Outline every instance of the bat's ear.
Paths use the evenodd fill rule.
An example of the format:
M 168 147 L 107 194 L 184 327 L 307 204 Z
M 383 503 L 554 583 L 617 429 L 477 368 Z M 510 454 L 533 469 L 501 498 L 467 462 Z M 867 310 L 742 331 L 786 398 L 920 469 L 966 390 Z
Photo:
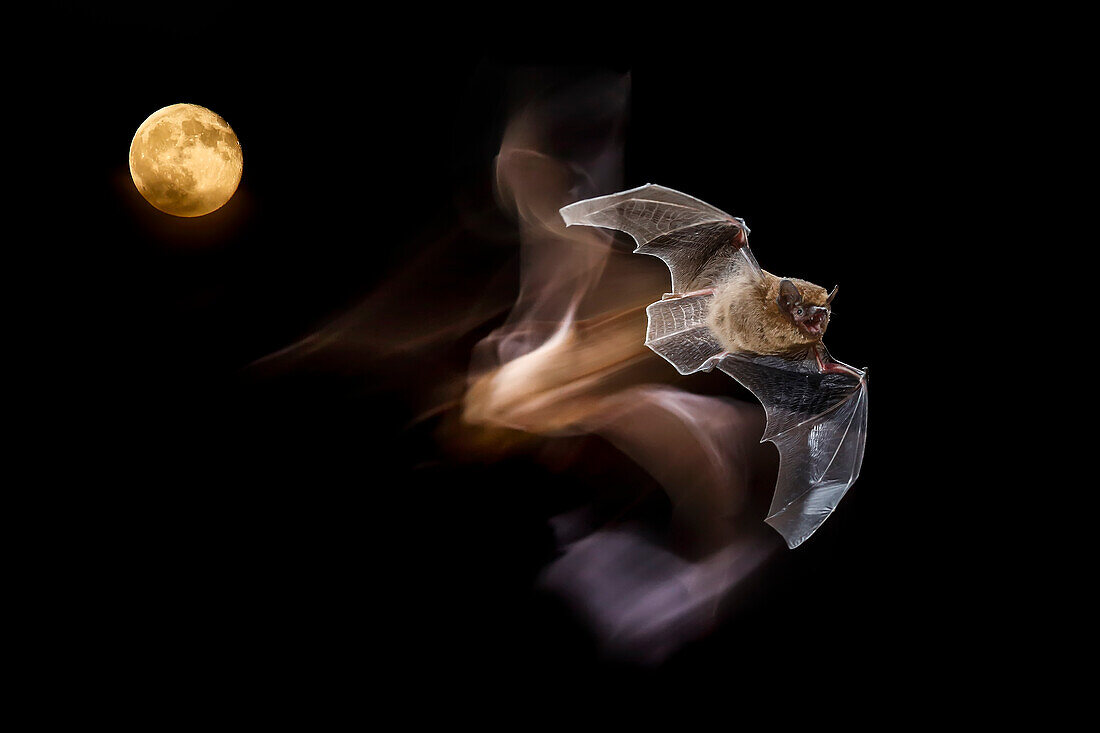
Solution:
M 782 311 L 788 311 L 794 306 L 802 302 L 802 296 L 798 288 L 789 280 L 785 279 L 780 282 L 779 292 L 776 301 Z
M 835 285 L 832 291 L 828 295 L 825 303 L 827 306 L 831 304 L 837 293 L 839 285 Z

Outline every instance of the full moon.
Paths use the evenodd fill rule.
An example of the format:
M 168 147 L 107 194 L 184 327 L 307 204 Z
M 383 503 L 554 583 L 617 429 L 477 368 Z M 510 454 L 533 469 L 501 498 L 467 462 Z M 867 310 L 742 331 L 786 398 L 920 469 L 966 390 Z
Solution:
M 192 104 L 174 104 L 154 112 L 139 127 L 130 146 L 129 165 L 132 178 L 139 192 L 151 205 L 168 214 L 183 217 L 198 217 L 212 212 L 224 205 L 236 191 L 243 172 L 243 155 L 237 136 L 225 120 L 211 110 Z

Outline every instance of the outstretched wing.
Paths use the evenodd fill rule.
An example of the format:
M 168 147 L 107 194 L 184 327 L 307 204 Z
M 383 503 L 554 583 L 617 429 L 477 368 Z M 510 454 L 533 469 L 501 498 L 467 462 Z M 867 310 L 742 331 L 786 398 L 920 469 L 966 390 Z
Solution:
M 616 229 L 630 234 L 637 243 L 635 252 L 660 257 L 672 273 L 672 292 L 680 294 L 708 288 L 737 268 L 747 267 L 759 276 L 760 269 L 748 246 L 748 228 L 743 221 L 691 196 L 661 186 L 647 184 L 624 192 L 585 200 L 563 207 L 560 212 L 567 226 L 577 224 Z
M 780 468 L 775 491 L 766 521 L 782 535 L 791 549 L 801 544 L 825 521 L 857 478 L 861 467 L 867 430 L 867 382 L 865 372 L 850 368 L 857 376 L 839 373 L 822 373 L 812 355 L 803 360 L 744 354 L 728 354 L 718 362 L 718 367 L 751 391 L 766 409 L 767 425 L 762 439 L 774 442 L 780 452 Z M 837 364 L 821 346 L 824 360 Z

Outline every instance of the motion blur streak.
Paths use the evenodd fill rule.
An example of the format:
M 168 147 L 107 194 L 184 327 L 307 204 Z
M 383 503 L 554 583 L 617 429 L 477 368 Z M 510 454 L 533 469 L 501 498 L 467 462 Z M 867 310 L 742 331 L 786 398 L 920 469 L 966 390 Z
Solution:
M 669 289 L 668 269 L 656 259 L 634 255 L 609 232 L 587 227 L 566 228 L 557 209 L 580 199 L 622 189 L 622 139 L 629 94 L 629 77 L 599 76 L 535 98 L 509 120 L 495 163 L 495 203 L 511 215 L 519 230 L 519 289 L 515 290 L 515 269 L 477 271 L 475 254 L 515 240 L 515 231 L 499 237 L 481 213 L 464 212 L 475 224 L 439 237 L 402 269 L 389 275 L 361 305 L 314 334 L 255 363 L 257 368 L 305 371 L 327 364 L 352 373 L 369 363 L 372 389 L 408 388 L 423 422 L 440 417 L 433 434 L 444 454 L 466 461 L 492 461 L 539 443 L 518 437 L 599 436 L 653 477 L 670 499 L 671 521 L 640 518 L 629 500 L 609 517 L 594 505 L 551 519 L 558 553 L 541 575 L 541 588 L 563 599 L 588 624 L 604 652 L 614 658 L 654 665 L 712 628 L 735 586 L 783 544 L 762 521 L 779 463 L 773 446 L 758 443 L 764 424 L 764 411 L 755 403 L 690 393 L 667 384 L 699 385 L 706 375 L 684 378 L 644 346 L 647 305 Z M 735 391 L 735 382 L 722 378 L 721 391 Z
M 668 493 L 673 506 L 673 533 L 666 548 L 628 525 L 587 526 L 581 511 L 553 522 L 564 553 L 544 571 L 544 586 L 565 598 L 590 624 L 608 655 L 657 664 L 686 642 L 704 634 L 714 622 L 721 599 L 780 545 L 757 516 L 744 516 L 751 493 L 767 492 L 774 481 L 775 452 L 758 444 L 765 420 L 760 406 L 639 382 L 633 366 L 661 361 L 644 346 L 645 306 L 668 289 L 667 272 L 632 268 L 641 257 L 610 257 L 614 241 L 607 233 L 589 228 L 566 228 L 557 209 L 576 200 L 618 190 L 619 142 L 615 134 L 589 138 L 581 156 L 556 159 L 548 151 L 563 147 L 551 131 L 563 128 L 575 136 L 586 127 L 584 117 L 563 124 L 561 115 L 584 110 L 583 96 L 573 100 L 558 98 L 523 112 L 507 130 L 497 162 L 497 189 L 503 205 L 517 213 L 521 235 L 522 261 L 520 296 L 507 321 L 477 346 L 464 406 L 465 420 L 547 435 L 595 433 L 603 437 L 652 475 Z M 613 114 L 625 113 L 625 96 L 606 95 L 623 106 Z M 669 367 L 658 379 L 671 378 L 675 371 Z
M 763 411 L 746 403 L 686 393 L 672 388 L 648 385 L 627 389 L 604 400 L 579 429 L 597 432 L 653 475 L 667 492 L 673 505 L 673 544 L 684 556 L 700 558 L 694 563 L 624 527 L 601 528 L 587 534 L 582 514 L 556 518 L 555 534 L 566 549 L 544 574 L 547 587 L 560 593 L 587 618 L 611 656 L 655 664 L 684 643 L 700 636 L 714 623 L 723 597 L 779 546 L 758 517 L 744 511 L 752 494 L 766 492 L 774 478 L 767 452 L 756 442 L 764 427 Z

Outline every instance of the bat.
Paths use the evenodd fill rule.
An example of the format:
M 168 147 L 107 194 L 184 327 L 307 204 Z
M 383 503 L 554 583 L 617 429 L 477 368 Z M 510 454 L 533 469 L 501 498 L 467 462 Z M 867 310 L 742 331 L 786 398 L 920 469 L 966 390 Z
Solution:
M 719 368 L 749 390 L 765 407 L 767 422 L 761 441 L 773 441 L 780 453 L 780 468 L 766 522 L 781 534 L 790 549 L 799 546 L 823 524 L 858 477 L 863 458 L 867 427 L 867 372 L 834 360 L 822 343 L 837 292 L 800 279 L 778 277 L 761 269 L 749 247 L 746 222 L 691 196 L 660 186 L 649 184 L 630 190 L 577 202 L 559 209 L 567 226 L 582 225 L 620 230 L 636 240 L 635 253 L 660 257 L 671 271 L 672 291 L 647 307 L 648 324 L 645 344 L 684 375 Z

